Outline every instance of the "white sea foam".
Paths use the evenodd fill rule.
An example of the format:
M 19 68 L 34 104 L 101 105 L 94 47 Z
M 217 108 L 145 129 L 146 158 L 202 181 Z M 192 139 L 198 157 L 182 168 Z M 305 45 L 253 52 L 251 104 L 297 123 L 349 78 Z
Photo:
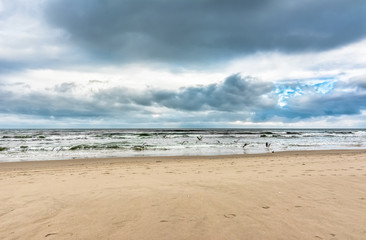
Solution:
M 243 154 L 263 153 L 273 151 L 314 150 L 337 149 L 361 149 L 366 148 L 366 129 L 360 129 L 241 129 L 173 129 L 169 130 L 153 129 L 128 130 L 124 129 L 74 129 L 70 130 L 0 130 L 0 162 L 44 160 L 101 157 L 149 156 L 204 155 Z M 271 143 L 270 148 L 266 147 L 266 142 Z

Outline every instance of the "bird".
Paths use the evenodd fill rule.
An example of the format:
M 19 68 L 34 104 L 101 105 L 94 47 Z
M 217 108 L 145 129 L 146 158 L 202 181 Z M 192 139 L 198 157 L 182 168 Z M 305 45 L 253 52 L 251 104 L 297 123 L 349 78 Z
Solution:
M 265 143 L 267 144 L 265 144 L 267 148 L 269 148 L 271 144 L 267 142 Z
M 244 143 L 243 148 L 244 148 L 249 144 L 246 143 Z
M 200 142 L 203 138 L 203 136 L 197 136 L 197 138 Z
M 184 140 L 181 144 L 183 145 L 188 143 L 189 142 L 185 140 L 185 142 Z

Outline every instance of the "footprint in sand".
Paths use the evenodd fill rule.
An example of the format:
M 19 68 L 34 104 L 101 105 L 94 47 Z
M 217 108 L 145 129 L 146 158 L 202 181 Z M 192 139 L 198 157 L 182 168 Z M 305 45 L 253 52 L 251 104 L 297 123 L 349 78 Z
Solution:
M 54 235 L 57 235 L 57 233 L 49 233 L 44 236 L 47 237 Z

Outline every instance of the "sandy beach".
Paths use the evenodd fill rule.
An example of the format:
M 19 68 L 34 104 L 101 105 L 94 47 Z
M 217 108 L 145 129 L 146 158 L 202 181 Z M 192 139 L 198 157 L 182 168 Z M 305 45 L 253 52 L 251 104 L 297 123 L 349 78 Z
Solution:
M 254 155 L 215 156 L 201 157 L 160 157 L 97 159 L 4 163 L 0 163 L 0 239 L 180 239 L 366 239 L 366 150 L 347 150 L 343 151 L 318 151 L 273 153 Z

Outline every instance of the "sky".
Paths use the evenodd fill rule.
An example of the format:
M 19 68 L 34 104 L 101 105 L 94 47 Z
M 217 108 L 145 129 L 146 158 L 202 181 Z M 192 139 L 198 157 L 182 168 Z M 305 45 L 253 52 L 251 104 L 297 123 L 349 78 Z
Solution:
M 0 0 L 0 128 L 366 128 L 366 0 L 261 0 L 22 0 Z

